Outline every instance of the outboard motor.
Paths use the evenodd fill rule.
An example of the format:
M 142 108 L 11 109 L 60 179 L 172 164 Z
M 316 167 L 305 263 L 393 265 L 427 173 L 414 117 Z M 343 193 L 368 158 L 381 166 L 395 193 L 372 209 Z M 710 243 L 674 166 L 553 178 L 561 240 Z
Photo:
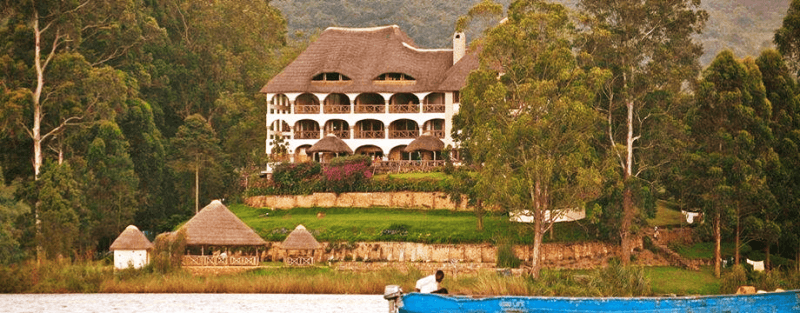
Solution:
M 389 301 L 389 313 L 398 313 L 399 309 L 402 305 L 402 299 L 401 297 L 403 293 L 401 288 L 397 285 L 386 285 L 384 293 L 384 298 Z

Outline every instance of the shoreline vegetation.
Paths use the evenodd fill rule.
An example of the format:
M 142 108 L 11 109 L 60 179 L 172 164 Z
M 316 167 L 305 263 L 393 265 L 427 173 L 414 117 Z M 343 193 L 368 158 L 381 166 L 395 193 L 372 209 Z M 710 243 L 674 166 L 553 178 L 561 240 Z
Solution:
M 427 274 L 409 266 L 406 271 L 384 270 L 369 272 L 340 271 L 326 266 L 299 268 L 272 266 L 229 275 L 209 276 L 197 276 L 184 269 L 174 268 L 161 272 L 151 265 L 139 270 L 113 271 L 113 265 L 102 261 L 80 263 L 50 261 L 37 266 L 34 261 L 0 270 L 0 276 L 5 283 L 0 286 L 0 292 L 7 293 L 281 293 L 304 294 L 382 294 L 386 285 L 400 285 L 404 291 L 412 291 L 415 281 Z M 507 275 L 500 271 L 482 271 L 476 274 L 462 274 L 445 277 L 444 285 L 452 294 L 481 296 L 498 295 L 544 296 L 619 297 L 671 295 L 705 295 L 735 292 L 738 285 L 749 283 L 762 290 L 793 289 L 800 287 L 800 274 L 775 271 L 766 274 L 750 272 L 741 267 L 735 267 L 720 279 L 714 278 L 712 267 L 705 267 L 699 272 L 670 267 L 623 266 L 613 261 L 609 266 L 591 270 L 543 270 L 540 278 Z

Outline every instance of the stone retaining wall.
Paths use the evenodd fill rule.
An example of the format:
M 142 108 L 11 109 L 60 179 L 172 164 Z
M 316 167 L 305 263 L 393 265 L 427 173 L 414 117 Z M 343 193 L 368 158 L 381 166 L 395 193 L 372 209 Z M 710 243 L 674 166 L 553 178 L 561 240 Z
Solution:
M 406 264 L 424 264 L 428 263 L 445 264 L 488 264 L 476 268 L 493 268 L 497 258 L 497 248 L 490 244 L 428 244 L 404 242 L 360 242 L 351 244 L 322 242 L 322 248 L 314 253 L 315 262 L 341 262 L 358 261 L 365 264 L 360 266 L 378 266 L 369 264 L 382 262 Z M 542 248 L 543 266 L 550 268 L 592 268 L 596 266 L 606 264 L 609 258 L 618 255 L 619 246 L 602 242 L 583 242 L 579 243 L 545 243 Z M 285 256 L 285 250 L 280 249 L 280 242 L 269 242 L 266 250 L 262 256 L 262 260 L 282 261 Z M 512 248 L 516 256 L 522 260 L 528 262 L 532 261 L 532 245 L 517 245 Z M 640 239 L 635 246 L 641 250 L 642 244 Z
M 289 209 L 297 207 L 387 207 L 423 209 L 444 209 L 464 211 L 472 210 L 466 206 L 466 197 L 457 207 L 447 194 L 439 192 L 377 192 L 375 193 L 314 193 L 310 195 L 261 196 L 250 197 L 245 200 L 246 204 L 252 207 L 267 207 L 277 209 Z

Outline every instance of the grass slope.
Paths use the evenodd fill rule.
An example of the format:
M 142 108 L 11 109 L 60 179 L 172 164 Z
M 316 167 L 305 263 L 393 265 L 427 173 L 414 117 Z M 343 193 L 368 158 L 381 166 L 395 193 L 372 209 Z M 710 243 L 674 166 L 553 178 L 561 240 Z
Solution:
M 509 223 L 506 215 L 488 213 L 483 217 L 484 231 L 476 231 L 477 219 L 473 212 L 457 212 L 446 210 L 418 210 L 379 208 L 298 208 L 287 210 L 275 210 L 249 207 L 239 204 L 230 206 L 231 211 L 267 241 L 282 241 L 297 225 L 301 224 L 314 234 L 317 240 L 334 242 L 375 241 L 401 241 L 431 243 L 479 243 L 503 241 L 526 244 L 532 242 L 532 236 L 524 224 Z M 555 241 L 576 241 L 589 239 L 584 229 L 576 223 L 558 223 L 555 232 Z M 325 213 L 324 218 L 318 218 L 318 213 Z

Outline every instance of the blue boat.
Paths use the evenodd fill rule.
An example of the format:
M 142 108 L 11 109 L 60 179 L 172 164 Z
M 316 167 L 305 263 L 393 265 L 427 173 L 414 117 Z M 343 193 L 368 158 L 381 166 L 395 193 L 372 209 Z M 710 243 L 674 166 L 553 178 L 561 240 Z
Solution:
M 647 312 L 702 313 L 706 312 L 723 313 L 755 313 L 800 312 L 800 290 L 742 295 L 685 296 L 681 297 L 632 297 L 628 298 L 618 297 L 602 298 L 580 297 L 549 297 L 503 296 L 479 298 L 416 293 L 402 294 L 398 287 L 394 294 L 387 285 L 387 291 L 384 296 L 389 302 L 389 312 L 412 313 L 443 313 L 466 312 L 482 313 L 497 312 L 606 312 Z

